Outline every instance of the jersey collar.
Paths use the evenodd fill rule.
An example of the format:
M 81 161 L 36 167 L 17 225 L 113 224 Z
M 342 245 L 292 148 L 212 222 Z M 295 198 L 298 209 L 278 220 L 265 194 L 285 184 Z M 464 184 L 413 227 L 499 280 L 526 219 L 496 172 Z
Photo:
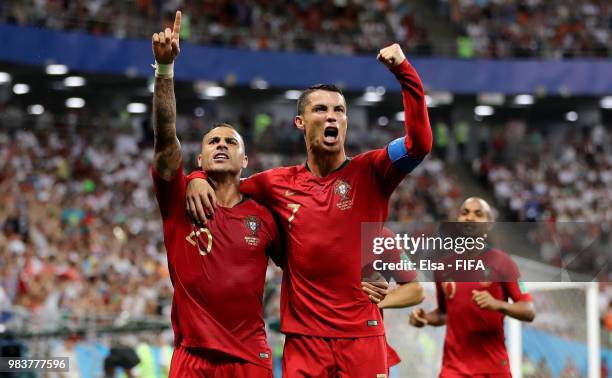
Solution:
M 347 166 L 351 159 L 350 157 L 347 157 L 343 163 L 337 168 L 334 170 L 329 173 L 331 174 L 339 171 L 342 169 Z M 312 173 L 307 161 L 304 164 L 305 169 L 311 173 Z

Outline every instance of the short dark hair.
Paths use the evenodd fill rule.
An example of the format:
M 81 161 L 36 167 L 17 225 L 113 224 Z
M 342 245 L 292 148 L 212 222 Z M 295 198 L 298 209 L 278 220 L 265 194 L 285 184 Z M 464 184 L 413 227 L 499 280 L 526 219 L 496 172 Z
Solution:
M 211 131 L 216 128 L 221 127 L 226 127 L 232 129 L 232 130 L 237 131 L 231 124 L 224 122 L 221 122 L 214 124 L 209 131 Z
M 306 103 L 309 95 L 314 92 L 318 90 L 330 91 L 331 92 L 336 92 L 343 96 L 342 90 L 338 86 L 331 84 L 316 84 L 311 86 L 302 92 L 298 100 L 297 105 L 297 109 L 298 115 L 302 115 L 304 112 Z

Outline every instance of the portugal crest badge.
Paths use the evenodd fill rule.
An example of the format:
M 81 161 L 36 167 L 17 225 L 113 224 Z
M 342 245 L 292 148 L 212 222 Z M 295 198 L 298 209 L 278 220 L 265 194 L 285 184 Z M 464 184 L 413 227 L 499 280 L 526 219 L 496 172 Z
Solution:
M 257 236 L 257 233 L 261 226 L 261 222 L 259 218 L 255 216 L 247 216 L 244 221 L 250 235 L 245 236 L 245 240 L 248 245 L 254 246 L 258 245 L 260 240 Z
M 337 180 L 334 186 L 334 191 L 336 195 L 340 197 L 338 203 L 336 204 L 339 209 L 343 210 L 347 210 L 352 208 L 352 200 L 350 194 L 352 188 L 350 184 L 342 180 Z

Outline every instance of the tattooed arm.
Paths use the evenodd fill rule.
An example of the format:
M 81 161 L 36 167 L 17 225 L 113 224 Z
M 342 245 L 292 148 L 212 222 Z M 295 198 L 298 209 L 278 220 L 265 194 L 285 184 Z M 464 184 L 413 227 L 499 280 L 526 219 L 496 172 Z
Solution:
M 176 118 L 176 109 L 173 78 L 155 78 L 155 86 L 153 103 L 154 143 L 154 167 L 157 172 L 164 180 L 169 181 L 174 177 L 181 163 L 182 157 L 180 144 L 176 135 L 176 130 L 175 126 Z
M 176 135 L 176 103 L 174 91 L 174 85 L 172 72 L 159 73 L 160 69 L 156 74 L 153 102 L 154 146 L 154 167 L 160 177 L 167 181 L 172 180 L 181 164 L 182 156 L 180 144 Z M 179 40 L 181 13 L 177 10 L 173 31 L 169 28 L 153 35 L 153 50 L 157 65 L 172 65 L 179 52 Z

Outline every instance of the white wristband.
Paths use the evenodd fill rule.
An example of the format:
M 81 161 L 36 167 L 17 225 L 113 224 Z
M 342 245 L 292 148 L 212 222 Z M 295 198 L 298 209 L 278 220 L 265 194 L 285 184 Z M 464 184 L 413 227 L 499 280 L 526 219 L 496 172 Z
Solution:
M 155 69 L 155 75 L 156 77 L 165 78 L 173 78 L 174 74 L 174 70 L 173 69 L 174 65 L 173 63 L 167 64 L 163 64 L 157 63 L 154 65 Z

